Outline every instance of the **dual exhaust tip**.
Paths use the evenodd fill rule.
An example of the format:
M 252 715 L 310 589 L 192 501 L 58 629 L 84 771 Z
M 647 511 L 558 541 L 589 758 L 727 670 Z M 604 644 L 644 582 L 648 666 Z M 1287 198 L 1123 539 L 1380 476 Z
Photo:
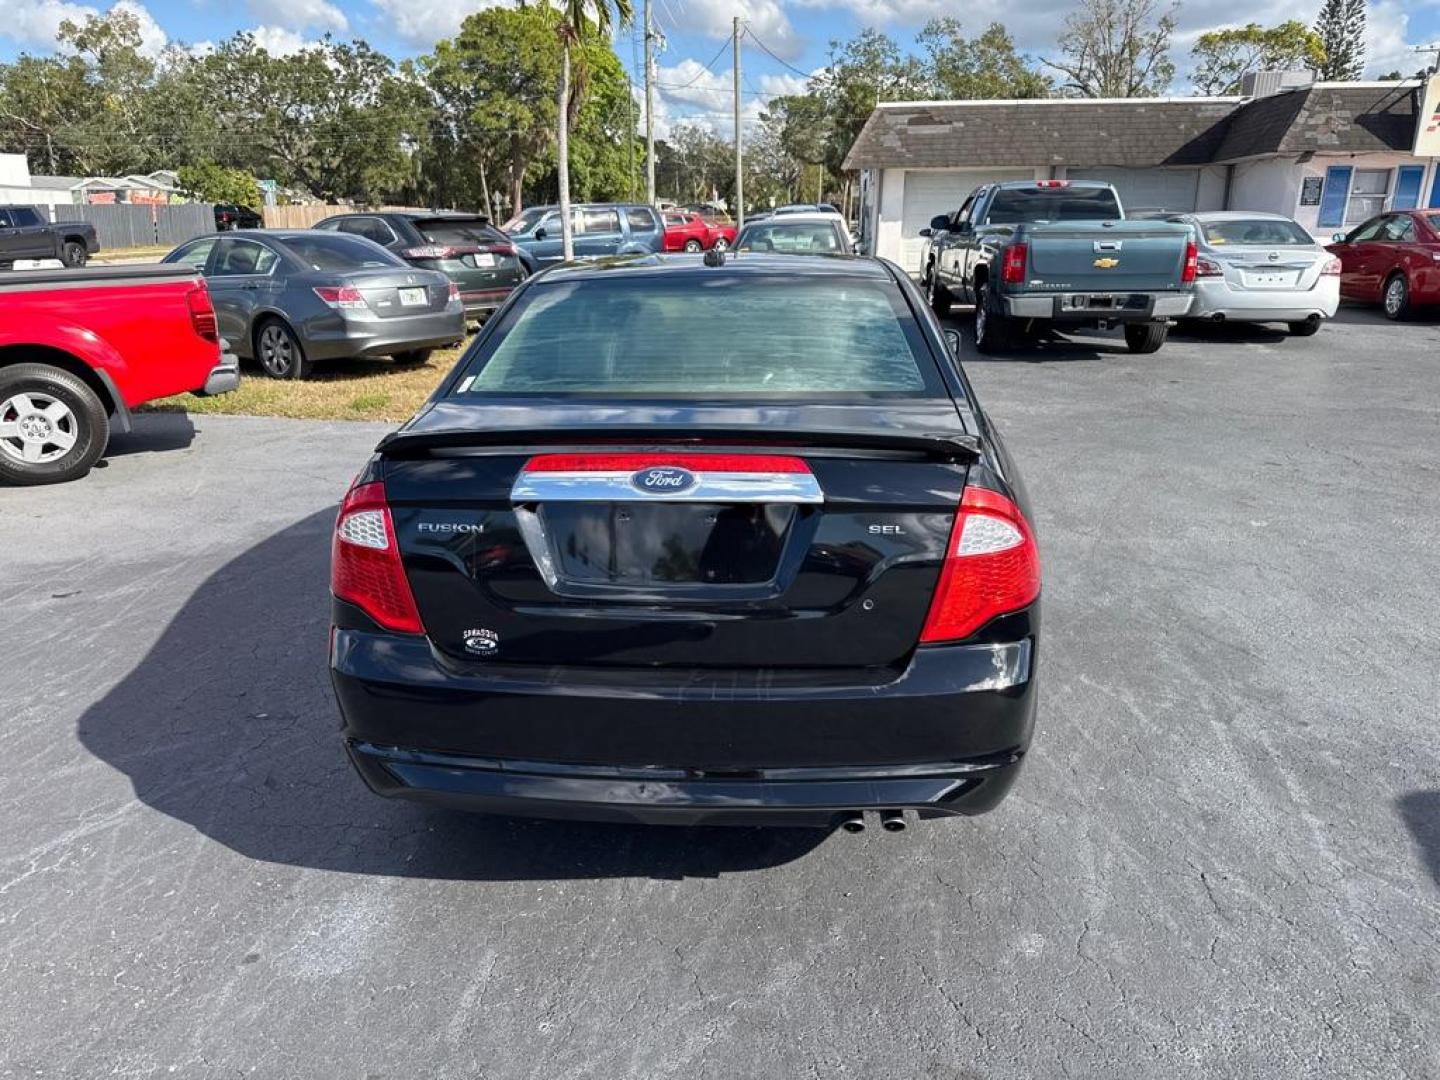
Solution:
M 888 809 L 876 812 L 879 818 L 880 826 L 884 831 L 896 833 L 905 831 L 908 826 L 903 811 L 898 809 Z M 864 832 L 867 826 L 865 813 L 857 811 L 846 815 L 840 820 L 840 828 L 845 832 L 856 834 Z

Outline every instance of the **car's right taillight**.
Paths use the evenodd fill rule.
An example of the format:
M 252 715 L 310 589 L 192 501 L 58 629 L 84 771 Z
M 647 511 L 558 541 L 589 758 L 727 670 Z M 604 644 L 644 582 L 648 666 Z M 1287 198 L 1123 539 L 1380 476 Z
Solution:
M 1007 284 L 1021 284 L 1025 280 L 1028 251 L 1028 245 L 1024 243 L 1016 243 L 1005 249 L 1002 257 L 1001 280 Z
M 186 301 L 193 329 L 203 339 L 217 343 L 219 339 L 216 315 L 207 287 L 203 281 L 191 288 L 186 295 Z
M 343 501 L 337 520 L 332 545 L 331 592 L 337 598 L 355 605 L 383 628 L 403 633 L 422 634 L 424 630 L 401 558 L 391 512 L 386 501 L 384 483 L 372 482 L 352 487 Z
M 1340 276 L 1342 272 L 1342 261 L 1337 257 L 1332 257 L 1323 265 L 1321 273 L 1322 276 Z
M 1038 551 L 1033 531 L 1017 505 L 1007 497 L 987 489 L 966 486 L 951 531 L 946 556 L 920 639 L 922 644 L 959 640 L 968 637 L 994 617 L 1024 609 L 1040 596 L 1041 578 Z
M 359 289 L 353 286 L 342 286 L 338 287 L 314 287 L 313 292 L 332 309 L 343 310 L 355 310 L 364 309 L 368 307 L 365 297 Z
M 400 252 L 401 256 L 408 259 L 449 259 L 457 257 L 461 253 L 453 246 L 432 244 L 415 246 L 404 249 Z

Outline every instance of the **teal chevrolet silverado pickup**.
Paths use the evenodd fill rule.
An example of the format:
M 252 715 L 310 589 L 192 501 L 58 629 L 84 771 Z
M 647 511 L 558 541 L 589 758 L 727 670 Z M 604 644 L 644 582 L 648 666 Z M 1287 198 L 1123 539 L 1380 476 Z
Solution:
M 1130 351 L 1144 353 L 1157 351 L 1166 339 L 1171 320 L 1184 316 L 1192 304 L 1197 262 L 1196 248 L 1189 227 L 1151 220 L 1125 220 L 1119 198 L 1111 185 L 1095 182 L 1048 180 L 990 184 L 975 189 L 954 214 L 935 218 L 926 232 L 931 242 L 926 271 L 929 300 L 936 313 L 944 316 L 955 302 L 975 305 L 974 342 L 981 353 L 1004 351 L 1049 326 L 1069 328 L 1121 325 Z

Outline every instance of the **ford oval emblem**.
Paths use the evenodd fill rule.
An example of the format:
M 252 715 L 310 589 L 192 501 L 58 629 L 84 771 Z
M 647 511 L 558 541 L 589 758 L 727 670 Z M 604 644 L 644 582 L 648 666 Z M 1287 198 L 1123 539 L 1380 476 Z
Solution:
M 669 466 L 656 466 L 642 469 L 632 474 L 630 481 L 635 488 L 647 494 L 670 495 L 681 493 L 690 490 L 698 482 L 695 474 L 684 468 Z

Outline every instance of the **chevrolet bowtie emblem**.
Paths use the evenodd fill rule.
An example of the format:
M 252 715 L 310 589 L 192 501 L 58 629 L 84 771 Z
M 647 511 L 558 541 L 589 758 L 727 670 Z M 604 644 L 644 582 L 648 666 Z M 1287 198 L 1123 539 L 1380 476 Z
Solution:
M 1094 259 L 1093 266 L 1097 268 L 1106 269 L 1113 268 L 1119 264 L 1119 259 L 1107 257 Z

